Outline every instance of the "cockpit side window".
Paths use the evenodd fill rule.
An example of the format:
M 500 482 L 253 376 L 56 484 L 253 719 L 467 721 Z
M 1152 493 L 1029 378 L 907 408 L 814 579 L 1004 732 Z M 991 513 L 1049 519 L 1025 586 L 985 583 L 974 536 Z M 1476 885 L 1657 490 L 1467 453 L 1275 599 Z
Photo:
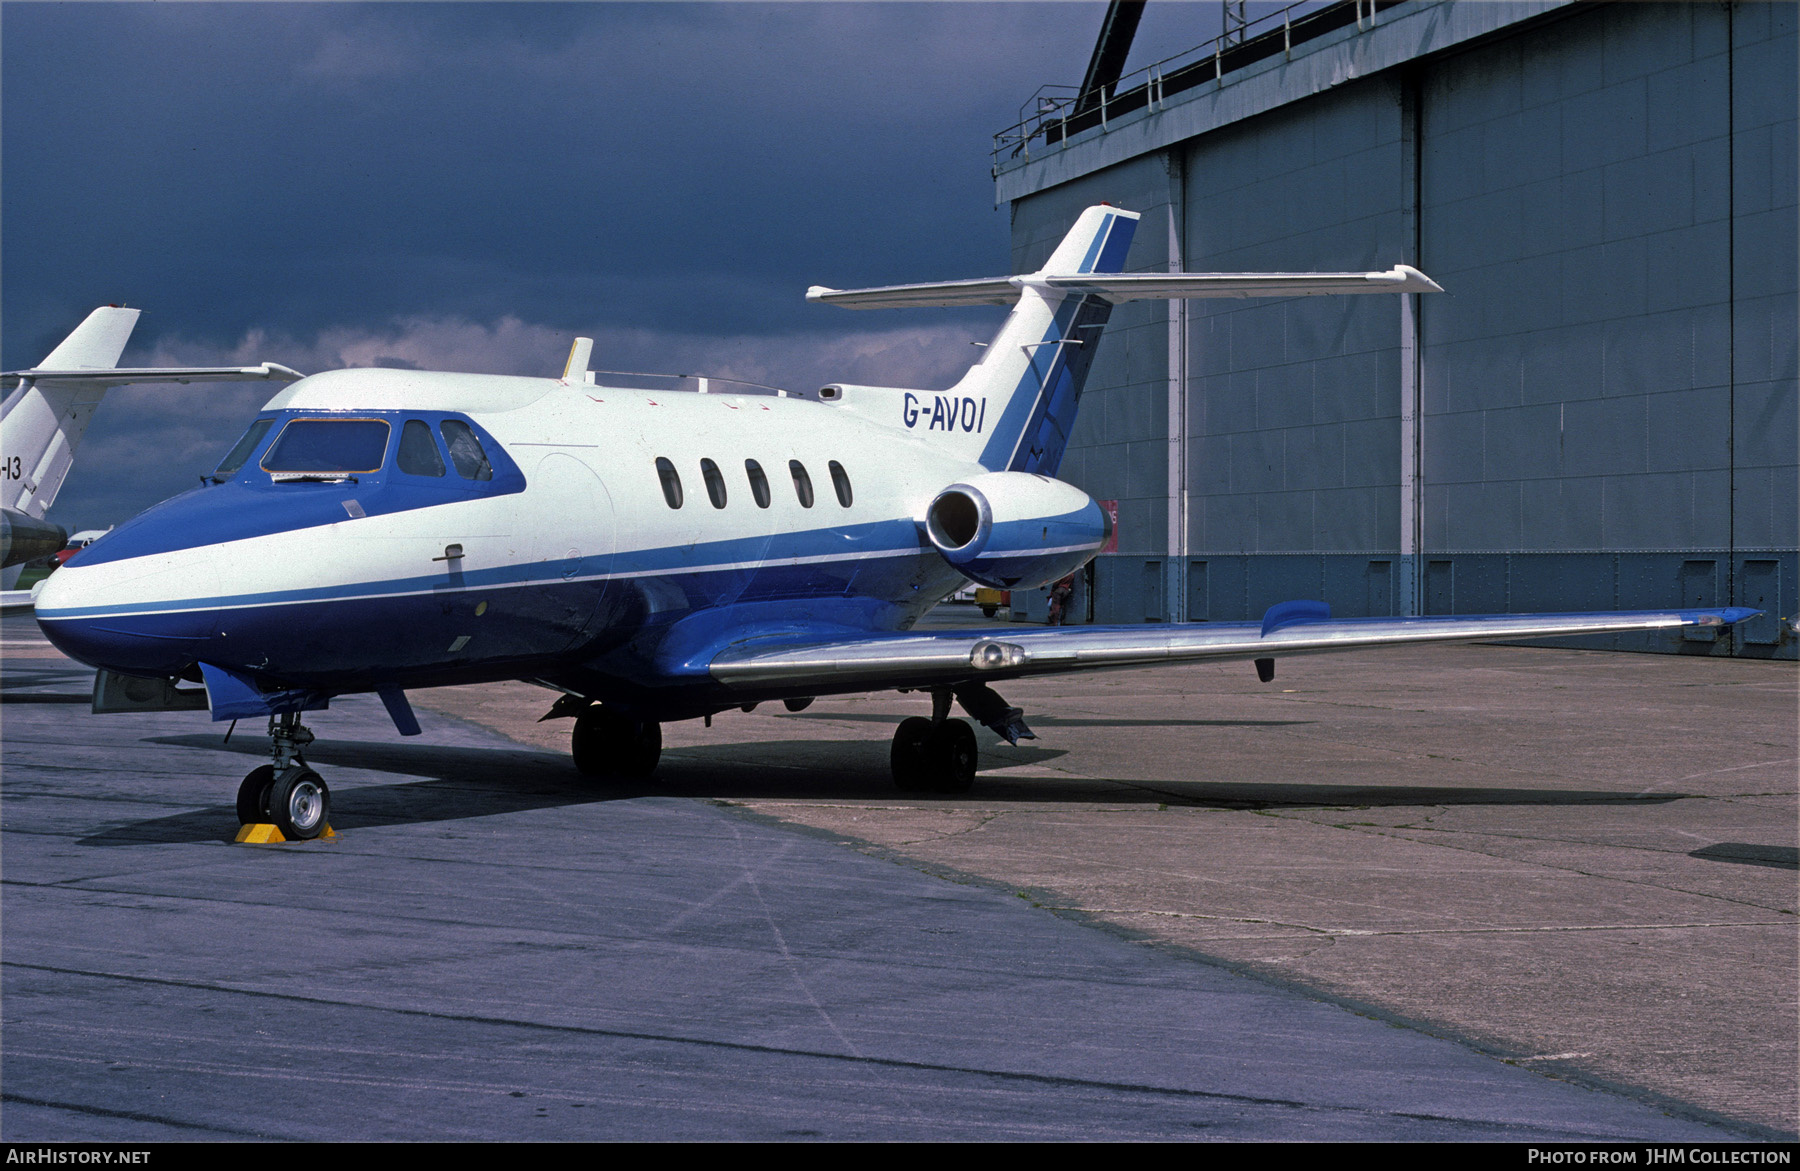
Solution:
M 230 475 L 240 470 L 250 455 L 262 441 L 274 423 L 274 419 L 260 418 L 252 422 L 249 428 L 216 469 L 215 475 L 222 477 Z
M 484 481 L 493 479 L 493 469 L 473 429 L 466 424 L 453 419 L 444 421 L 439 425 L 452 461 L 461 478 L 474 481 Z
M 381 468 L 385 456 L 390 428 L 388 422 L 377 419 L 295 419 L 288 423 L 260 464 L 266 471 L 281 473 L 342 473 L 375 472 Z
M 405 422 L 398 450 L 398 470 L 407 474 L 432 477 L 441 477 L 445 475 L 446 467 L 428 424 L 421 420 L 413 419 Z

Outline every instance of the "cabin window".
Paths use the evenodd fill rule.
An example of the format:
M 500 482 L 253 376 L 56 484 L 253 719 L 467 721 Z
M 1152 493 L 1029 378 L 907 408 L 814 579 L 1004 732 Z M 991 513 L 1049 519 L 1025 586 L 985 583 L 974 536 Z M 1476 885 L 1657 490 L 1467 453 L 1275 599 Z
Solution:
M 811 508 L 814 503 L 814 494 L 812 485 L 809 475 L 803 465 L 798 460 L 790 460 L 789 466 L 797 498 L 802 507 Z
M 761 508 L 768 508 L 771 504 L 771 493 L 769 483 L 759 463 L 753 459 L 745 460 L 746 472 L 756 504 Z
M 723 509 L 727 502 L 726 486 L 722 474 L 714 461 L 702 458 L 701 469 L 709 498 L 715 508 Z
M 469 425 L 456 420 L 445 420 L 439 426 L 450 455 L 451 461 L 462 478 L 474 481 L 492 480 L 493 474 L 492 468 L 479 440 Z
M 405 422 L 398 450 L 397 465 L 400 471 L 407 474 L 431 477 L 443 477 L 446 472 L 445 464 L 427 423 L 421 420 L 413 419 Z
M 659 456 L 655 462 L 665 498 L 670 509 L 680 509 L 683 503 L 683 491 L 678 472 L 670 460 Z
M 241 468 L 266 435 L 274 423 L 273 419 L 262 418 L 255 420 L 245 434 L 231 450 L 216 470 L 215 475 L 222 477 L 231 475 Z
M 260 466 L 269 472 L 342 474 L 379 471 L 384 460 L 390 428 L 386 421 L 375 419 L 296 419 L 287 424 Z
M 840 463 L 834 460 L 829 462 L 829 469 L 836 495 L 841 505 L 846 508 L 850 507 L 853 499 L 851 483 L 846 472 Z

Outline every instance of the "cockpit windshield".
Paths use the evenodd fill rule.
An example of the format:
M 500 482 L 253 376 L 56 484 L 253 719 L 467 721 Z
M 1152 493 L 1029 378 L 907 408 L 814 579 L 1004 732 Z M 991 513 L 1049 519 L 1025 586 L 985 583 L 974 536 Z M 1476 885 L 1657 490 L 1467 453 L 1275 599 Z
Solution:
M 254 421 L 244 435 L 230 451 L 215 471 L 214 475 L 221 478 L 231 475 L 241 469 L 249 456 L 261 442 L 273 424 L 274 419 L 260 418 Z
M 272 473 L 343 474 L 378 471 L 382 466 L 387 446 L 390 427 L 386 421 L 377 419 L 297 419 L 288 423 L 261 462 L 263 468 Z

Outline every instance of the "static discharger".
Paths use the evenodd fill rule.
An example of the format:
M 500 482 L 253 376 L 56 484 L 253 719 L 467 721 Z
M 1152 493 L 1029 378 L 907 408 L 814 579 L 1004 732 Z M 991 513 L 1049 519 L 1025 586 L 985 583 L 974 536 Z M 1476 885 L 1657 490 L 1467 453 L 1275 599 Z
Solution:
M 269 823 L 242 824 L 235 840 L 238 844 L 273 844 L 284 843 L 288 840 L 276 825 Z M 324 840 L 336 837 L 335 831 L 327 824 L 314 840 Z

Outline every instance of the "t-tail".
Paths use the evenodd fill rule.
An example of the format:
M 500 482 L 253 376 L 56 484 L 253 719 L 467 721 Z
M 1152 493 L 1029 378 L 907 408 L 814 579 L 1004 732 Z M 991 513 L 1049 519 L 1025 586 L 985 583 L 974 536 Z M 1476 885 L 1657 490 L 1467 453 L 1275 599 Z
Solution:
M 1126 300 L 1226 297 L 1279 297 L 1355 293 L 1407 293 L 1443 291 L 1421 272 L 1403 264 L 1384 272 L 1330 273 L 1127 273 L 1122 271 L 1140 214 L 1104 204 L 1086 209 L 1040 270 L 1027 275 L 848 290 L 812 287 L 807 300 L 858 309 L 990 304 L 1011 305 L 1013 309 L 980 359 L 955 386 L 944 392 L 895 391 L 893 422 L 989 469 L 1056 475 L 1074 425 L 1082 392 L 1113 305 Z
M 1042 278 L 1116 272 L 1122 269 L 1140 217 L 1135 213 L 1103 206 L 1086 209 L 1040 271 L 1021 281 L 1018 302 L 981 358 L 949 393 L 986 403 L 996 415 L 977 457 L 984 468 L 1056 475 L 1073 428 L 1082 392 L 1113 304 L 1101 293 L 1058 289 L 1033 281 Z
M 296 380 L 301 374 L 271 362 L 254 367 L 194 367 L 118 368 L 118 361 L 141 313 L 138 309 L 115 306 L 98 307 L 34 369 L 0 373 L 0 384 L 13 383 L 0 411 L 0 570 L 53 553 L 68 540 L 65 530 L 42 519 L 55 500 L 71 468 L 77 446 L 108 388 L 133 383 L 268 380 Z

